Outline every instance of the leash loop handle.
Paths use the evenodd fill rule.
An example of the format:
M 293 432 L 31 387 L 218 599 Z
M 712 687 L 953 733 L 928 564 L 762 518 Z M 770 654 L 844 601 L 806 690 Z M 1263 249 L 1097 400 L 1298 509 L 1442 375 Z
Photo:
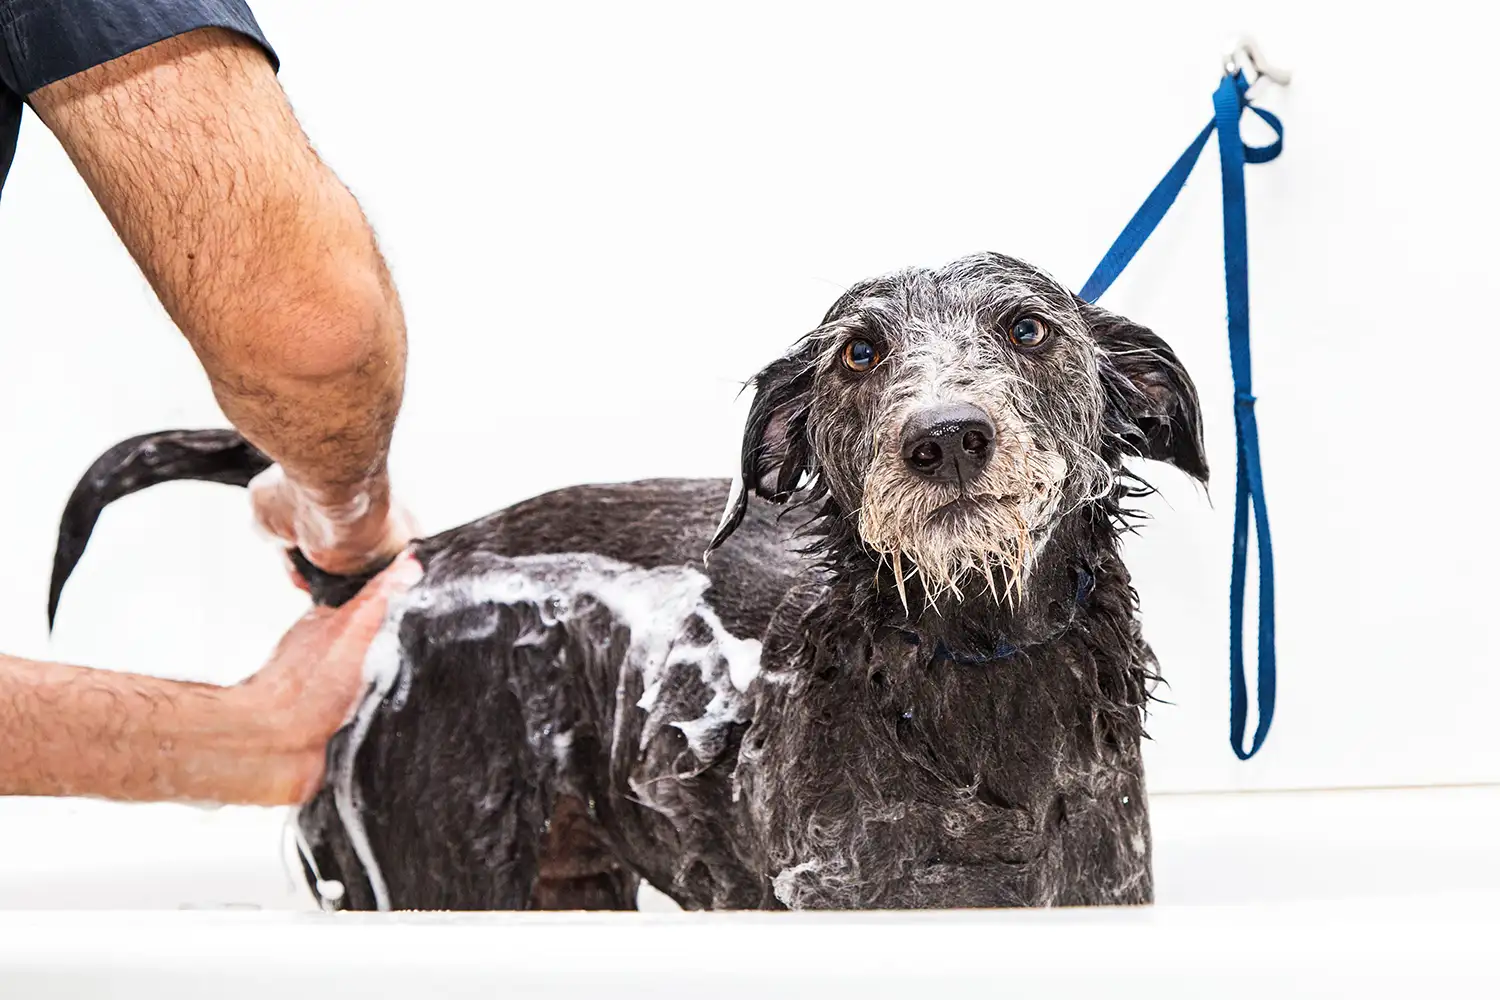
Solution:
M 1181 191 L 1211 135 L 1218 132 L 1223 198 L 1223 231 L 1228 333 L 1233 384 L 1236 439 L 1236 494 L 1230 596 L 1230 743 L 1237 758 L 1247 761 L 1261 749 L 1274 717 L 1276 688 L 1274 569 L 1252 388 L 1249 331 L 1248 258 L 1244 165 L 1273 161 L 1283 150 L 1284 127 L 1276 115 L 1250 104 L 1247 95 L 1249 86 L 1241 70 L 1224 76 L 1214 95 L 1215 115 L 1148 196 L 1085 284 L 1080 297 L 1092 303 L 1103 295 L 1151 235 Z M 1249 705 L 1244 663 L 1244 607 L 1249 548 L 1249 526 L 1254 515 L 1258 568 L 1257 683 L 1258 700 L 1257 723 L 1249 749 L 1244 748 Z M 1264 146 L 1248 146 L 1240 136 L 1241 117 L 1247 107 L 1275 131 L 1275 140 Z

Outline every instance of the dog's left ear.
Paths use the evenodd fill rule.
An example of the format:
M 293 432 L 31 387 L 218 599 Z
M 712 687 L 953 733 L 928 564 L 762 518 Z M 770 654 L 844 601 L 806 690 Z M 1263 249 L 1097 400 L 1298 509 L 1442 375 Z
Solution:
M 806 341 L 791 352 L 767 366 L 751 380 L 755 393 L 744 431 L 739 475 L 733 485 L 721 522 L 707 550 L 711 551 L 723 543 L 743 521 L 750 490 L 770 501 L 782 503 L 791 498 L 812 468 L 812 452 L 806 426 L 815 367 L 816 345 Z
M 1125 453 L 1171 464 L 1204 483 L 1210 475 L 1203 444 L 1201 411 L 1196 388 L 1183 365 L 1167 343 L 1148 329 L 1079 299 L 1079 308 L 1102 352 L 1101 373 L 1106 399 L 1106 429 L 1118 442 Z

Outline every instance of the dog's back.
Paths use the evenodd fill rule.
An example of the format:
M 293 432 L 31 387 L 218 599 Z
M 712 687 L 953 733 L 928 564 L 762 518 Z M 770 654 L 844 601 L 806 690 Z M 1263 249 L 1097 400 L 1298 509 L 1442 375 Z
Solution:
M 807 565 L 797 553 L 796 534 L 804 522 L 800 511 L 787 511 L 762 503 L 751 504 L 742 527 L 723 546 L 704 557 L 732 484 L 724 479 L 657 479 L 614 484 L 573 486 L 538 495 L 486 517 L 418 542 L 415 552 L 424 564 L 439 553 L 481 561 L 493 556 L 512 557 L 588 553 L 647 570 L 679 566 L 704 572 L 709 579 L 708 601 L 733 635 L 760 638 L 788 587 Z

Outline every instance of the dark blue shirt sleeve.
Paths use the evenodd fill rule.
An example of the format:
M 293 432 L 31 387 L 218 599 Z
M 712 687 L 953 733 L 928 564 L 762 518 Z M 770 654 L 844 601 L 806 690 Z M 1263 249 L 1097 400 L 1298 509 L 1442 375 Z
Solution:
M 251 38 L 264 49 L 273 66 L 279 68 L 277 57 L 244 0 L 0 0 L 0 187 L 14 156 L 24 97 L 46 85 L 160 41 L 200 28 L 215 27 L 231 30 Z
M 14 93 L 23 96 L 60 79 L 185 32 L 206 27 L 226 28 L 250 37 L 265 49 L 274 66 L 276 57 L 244 0 L 0 0 L 0 82 Z

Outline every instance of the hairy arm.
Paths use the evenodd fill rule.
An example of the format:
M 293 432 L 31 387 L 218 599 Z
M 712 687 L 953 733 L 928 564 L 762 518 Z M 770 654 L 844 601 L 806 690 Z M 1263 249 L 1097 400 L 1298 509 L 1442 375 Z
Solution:
M 181 801 L 271 805 L 300 803 L 315 793 L 323 772 L 326 742 L 343 722 L 363 686 L 363 658 L 385 618 L 389 600 L 422 576 L 412 557 L 404 555 L 340 609 L 314 608 L 281 641 L 265 667 L 243 684 L 226 688 L 0 656 L 0 795 L 98 796 L 129 801 Z
M 297 754 L 277 752 L 266 720 L 259 720 L 242 691 L 0 656 L 0 795 L 97 795 L 128 801 L 167 800 L 266 804 L 297 801 L 313 775 L 299 771 Z
M 280 464 L 254 492 L 262 524 L 330 572 L 353 572 L 400 549 L 411 535 L 404 518 L 391 512 L 385 459 L 403 390 L 406 333 L 400 304 L 369 226 L 354 198 L 310 147 L 261 48 L 241 35 L 205 28 L 164 41 L 44 87 L 27 99 L 61 142 L 170 315 L 195 349 L 224 413 L 245 436 Z

